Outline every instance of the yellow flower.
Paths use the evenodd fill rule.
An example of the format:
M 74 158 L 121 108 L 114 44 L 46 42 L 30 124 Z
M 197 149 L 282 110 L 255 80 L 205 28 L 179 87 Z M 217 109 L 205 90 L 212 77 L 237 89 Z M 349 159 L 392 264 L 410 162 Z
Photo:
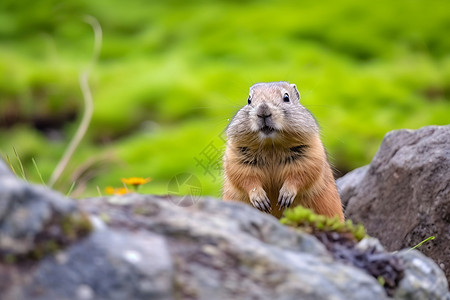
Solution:
M 116 188 L 115 191 L 115 195 L 123 195 L 128 193 L 129 192 L 127 188 L 123 187 L 119 188 Z
M 118 188 L 116 188 L 109 186 L 105 188 L 105 192 L 110 195 L 123 195 L 129 193 L 128 189 L 124 187 Z
M 151 181 L 151 178 L 132 177 L 131 177 L 129 178 L 122 178 L 121 180 L 124 184 L 131 185 L 135 187 L 142 185 Z
M 115 188 L 110 186 L 106 187 L 105 190 L 106 194 L 111 195 L 115 194 Z

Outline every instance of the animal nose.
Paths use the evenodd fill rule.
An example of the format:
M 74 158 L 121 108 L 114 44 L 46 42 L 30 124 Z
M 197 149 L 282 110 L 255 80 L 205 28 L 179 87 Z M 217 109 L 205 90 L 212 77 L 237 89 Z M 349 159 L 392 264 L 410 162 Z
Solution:
M 272 114 L 268 112 L 264 112 L 264 113 L 257 114 L 258 117 L 264 119 L 268 118 L 272 116 Z
M 264 119 L 268 118 L 272 116 L 272 114 L 269 108 L 266 104 L 263 104 L 259 107 L 257 115 L 260 118 Z

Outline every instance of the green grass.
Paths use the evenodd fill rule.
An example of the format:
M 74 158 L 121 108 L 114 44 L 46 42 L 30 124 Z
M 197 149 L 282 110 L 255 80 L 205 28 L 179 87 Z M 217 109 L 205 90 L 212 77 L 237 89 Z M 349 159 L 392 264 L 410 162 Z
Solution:
M 246 1 L 242 2 L 168 1 L 159 3 L 144 1 L 46 1 L 3 1 L 0 6 L 0 124 L 11 123 L 10 127 L 0 127 L 0 153 L 10 158 L 16 170 L 20 170 L 12 147 L 17 150 L 28 180 L 36 182 L 47 181 L 75 131 L 82 115 L 83 103 L 77 79 L 92 57 L 93 31 L 82 19 L 86 14 L 96 17 L 102 26 L 104 35 L 101 56 L 90 77 L 95 109 L 89 130 L 56 188 L 66 194 L 76 180 L 71 196 L 95 196 L 108 185 L 120 185 L 120 178 L 134 176 L 150 177 L 154 180 L 141 188 L 142 193 L 167 193 L 168 182 L 177 174 L 187 172 L 195 174 L 201 182 L 203 194 L 220 195 L 221 180 L 206 174 L 196 161 L 210 142 L 223 149 L 220 135 L 235 112 L 246 103 L 248 89 L 254 82 L 285 80 L 296 83 L 302 95 L 302 103 L 314 113 L 321 125 L 324 142 L 335 166 L 345 172 L 370 162 L 386 132 L 395 129 L 449 124 L 450 117 L 450 40 L 446 37 L 450 31 L 450 4 L 446 1 L 380 1 L 372 4 L 355 0 L 337 1 Z M 56 139 L 49 139 L 33 125 L 48 119 L 57 124 Z M 38 172 L 32 160 L 38 163 Z

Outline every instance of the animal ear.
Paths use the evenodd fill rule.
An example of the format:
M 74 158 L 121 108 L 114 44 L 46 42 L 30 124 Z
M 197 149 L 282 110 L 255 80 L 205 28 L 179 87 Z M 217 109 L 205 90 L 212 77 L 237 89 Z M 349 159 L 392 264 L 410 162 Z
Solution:
M 298 90 L 297 89 L 296 85 L 294 84 L 290 84 L 290 86 L 291 86 L 293 90 L 295 95 L 296 95 L 297 99 L 300 100 L 300 94 Z

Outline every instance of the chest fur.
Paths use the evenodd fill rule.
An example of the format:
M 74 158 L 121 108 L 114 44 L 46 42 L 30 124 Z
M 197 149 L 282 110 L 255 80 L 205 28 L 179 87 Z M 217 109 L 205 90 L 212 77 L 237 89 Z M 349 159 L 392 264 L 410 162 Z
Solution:
M 262 185 L 266 192 L 271 195 L 270 198 L 274 197 L 278 198 L 278 193 L 285 181 L 287 176 L 292 169 L 306 168 L 307 164 L 306 163 L 308 150 L 308 146 L 304 145 L 298 145 L 296 146 L 283 148 L 279 147 L 252 148 L 248 147 L 239 147 L 237 157 L 238 163 L 244 166 L 249 167 L 261 175 L 260 177 Z
M 237 147 L 236 154 L 239 163 L 243 165 L 264 169 L 275 170 L 282 169 L 292 164 L 296 164 L 301 163 L 301 160 L 307 156 L 308 146 L 306 145 L 298 145 L 293 147 L 285 148 L 267 147 L 261 148 Z

